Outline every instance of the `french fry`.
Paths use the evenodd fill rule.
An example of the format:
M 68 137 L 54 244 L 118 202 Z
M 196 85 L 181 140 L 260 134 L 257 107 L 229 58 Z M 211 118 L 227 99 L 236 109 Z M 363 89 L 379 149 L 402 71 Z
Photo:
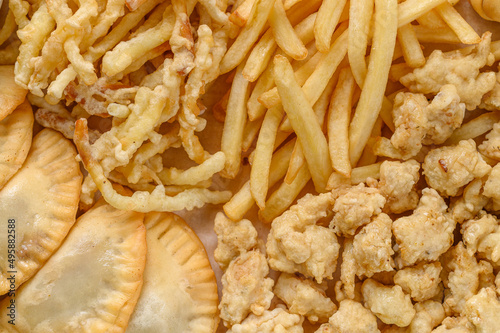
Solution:
M 250 121 L 253 121 L 257 119 L 262 118 L 265 113 L 267 109 L 264 105 L 259 102 L 258 99 L 261 95 L 270 89 L 274 86 L 273 71 L 273 65 L 274 64 L 270 63 L 267 68 L 264 72 L 259 78 L 254 86 L 247 103 L 248 115 Z
M 304 164 L 292 183 L 290 184 L 283 182 L 277 190 L 272 193 L 267 201 L 264 209 L 259 211 L 259 218 L 265 223 L 270 223 L 290 206 L 311 178 L 311 175 L 306 164 Z
M 251 51 L 246 63 L 245 69 L 243 70 L 243 74 L 250 82 L 254 82 L 262 73 L 269 64 L 269 61 L 276 49 L 277 45 L 272 29 L 269 29 L 261 38 Z M 313 13 L 296 25 L 294 29 L 296 35 L 300 40 L 303 45 L 309 43 L 314 37 L 313 32 L 314 22 L 316 17 L 316 13 Z
M 294 6 L 296 4 L 302 1 L 303 0 L 284 0 L 283 2 L 285 10 L 287 10 Z
M 17 25 L 15 21 L 14 15 L 12 11 L 9 10 L 6 17 L 5 16 L 5 21 L 0 29 L 0 46 L 9 38 L 16 29 Z M 1 3 L 0 6 L 1 8 Z
M 446 140 L 445 145 L 455 145 L 460 141 L 475 138 L 491 130 L 494 124 L 500 121 L 500 115 L 496 112 L 487 112 L 489 113 L 484 113 L 477 117 L 464 124 L 459 128 L 455 130 L 451 136 Z
M 274 6 L 269 17 L 269 23 L 271 27 L 272 33 L 278 46 L 290 57 L 297 60 L 304 60 L 307 56 L 307 50 L 300 38 L 297 35 L 288 19 L 283 5 L 282 0 L 275 0 Z
M 413 71 L 413 67 L 412 69 L 406 62 L 401 62 L 403 63 L 393 64 L 391 67 L 389 73 L 389 79 L 394 82 L 399 82 L 400 79 L 405 75 Z
M 405 25 L 410 23 L 429 11 L 446 2 L 448 0 L 406 0 L 398 5 L 398 27 Z
M 380 116 L 387 127 L 393 132 L 395 131 L 395 127 L 393 119 L 392 112 L 393 107 L 392 103 L 388 98 L 384 96 L 382 104 L 382 107 L 380 111 Z
M 257 140 L 257 144 L 254 153 L 250 175 L 251 192 L 258 206 L 262 209 L 265 207 L 265 201 L 269 184 L 269 172 L 277 131 L 283 116 L 283 108 L 279 105 L 268 110 L 266 114 Z
M 220 67 L 221 74 L 226 73 L 238 66 L 243 60 L 252 46 L 257 40 L 266 23 L 273 6 L 274 2 L 273 0 L 256 0 L 255 4 L 253 5 L 249 20 L 243 28 L 234 42 L 226 53 L 221 62 Z
M 410 67 L 415 68 L 423 66 L 425 64 L 426 60 L 419 42 L 415 32 L 411 23 L 406 25 L 402 26 L 398 29 L 397 37 L 400 45 L 401 45 L 405 61 Z
M 362 87 L 363 85 L 367 70 L 367 66 L 365 58 L 367 49 L 370 30 L 370 22 L 373 14 L 374 0 L 350 0 L 349 17 L 350 19 L 349 26 L 348 55 L 349 61 L 353 75 L 359 87 Z
M 423 43 L 438 43 L 455 44 L 459 44 L 460 40 L 454 32 L 447 26 L 438 29 L 430 28 L 423 26 L 418 25 L 414 25 L 413 28 L 418 40 Z
M 274 59 L 274 79 L 280 95 L 284 109 L 301 144 L 311 148 L 303 151 L 309 166 L 316 189 L 320 192 L 324 191 L 328 178 L 332 171 L 331 165 L 328 158 L 328 146 L 324 135 L 314 114 L 314 112 L 306 96 L 295 79 L 292 67 L 286 58 L 278 55 Z
M 240 189 L 223 207 L 224 211 L 228 217 L 235 221 L 241 220 L 246 213 L 251 209 L 255 202 L 250 189 L 250 181 L 247 181 Z M 269 188 L 273 186 L 285 175 L 289 162 L 292 151 L 296 141 L 295 139 L 291 140 L 281 148 L 274 153 L 272 159 L 269 171 L 269 180 L 268 184 Z
M 422 26 L 433 29 L 438 29 L 442 28 L 447 27 L 446 23 L 442 20 L 440 16 L 436 13 L 435 9 L 432 10 L 427 12 L 422 15 L 416 19 L 418 23 Z
M 375 0 L 375 25 L 372 48 L 367 73 L 362 92 L 349 128 L 350 155 L 351 167 L 356 165 L 367 142 L 374 124 L 378 117 L 381 108 L 392 59 L 393 52 L 396 40 L 397 28 L 397 17 L 398 13 L 397 1 L 391 0 Z
M 455 8 L 451 6 L 448 2 L 446 2 L 436 7 L 436 10 L 442 18 L 448 25 L 456 34 L 462 43 L 467 44 L 476 44 L 480 42 L 481 38 L 463 17 L 457 12 Z
M 221 142 L 221 150 L 225 153 L 226 157 L 225 167 L 223 171 L 223 175 L 228 178 L 234 178 L 239 171 L 241 162 L 241 153 L 243 134 L 247 116 L 246 104 L 248 97 L 248 90 L 249 82 L 241 74 L 245 63 L 241 63 L 238 68 L 232 83 L 226 114 Z
M 294 180 L 298 173 L 306 162 L 303 150 L 301 145 L 300 142 L 296 142 L 292 155 L 288 169 L 284 179 L 284 183 L 291 184 Z
M 331 41 L 333 33 L 339 22 L 340 17 L 343 11 L 346 4 L 347 0 L 324 0 L 319 8 L 317 17 L 315 23 L 314 29 L 315 41 L 318 51 L 325 53 L 329 51 L 331 45 Z
M 379 116 L 372 130 L 370 139 L 369 139 L 361 156 L 358 162 L 358 167 L 369 165 L 375 163 L 377 159 L 377 157 L 374 153 L 373 149 L 373 145 L 376 138 L 381 136 L 381 132 L 383 124 L 382 118 Z
M 329 179 L 327 187 L 327 190 L 331 190 L 337 187 L 342 184 L 347 184 L 356 185 L 360 183 L 366 182 L 367 178 L 380 179 L 380 167 L 383 162 L 379 162 L 373 164 L 354 168 L 352 169 L 350 178 L 347 178 L 338 173 L 333 172 Z
M 245 125 L 244 133 L 243 134 L 242 147 L 242 151 L 244 152 L 248 151 L 259 134 L 264 118 L 263 117 L 252 121 L 248 121 Z
M 340 71 L 339 78 L 337 85 L 332 96 L 328 113 L 328 122 L 327 122 L 329 150 L 332 165 L 334 170 L 346 177 L 350 178 L 351 166 L 349 158 L 349 138 L 348 131 L 352 104 L 352 99 L 355 88 L 355 80 L 351 71 L 349 68 L 345 68 Z
M 244 0 L 229 17 L 229 20 L 233 23 L 241 27 L 245 26 L 249 17 L 250 16 L 253 5 L 258 1 L 256 0 Z

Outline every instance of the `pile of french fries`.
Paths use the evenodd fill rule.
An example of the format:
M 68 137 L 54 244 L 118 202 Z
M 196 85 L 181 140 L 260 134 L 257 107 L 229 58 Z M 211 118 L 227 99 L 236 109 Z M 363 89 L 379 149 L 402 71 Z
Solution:
M 376 137 L 393 132 L 392 105 L 395 94 L 404 87 L 398 82 L 399 78 L 426 63 L 425 45 L 431 46 L 435 43 L 456 45 L 477 43 L 482 39 L 455 8 L 458 0 L 377 0 L 271 1 L 247 0 L 237 4 L 229 19 L 242 27 L 242 31 L 228 51 L 221 64 L 222 72 L 236 68 L 230 93 L 216 106 L 226 112 L 221 148 L 227 157 L 224 172 L 227 177 L 235 177 L 238 172 L 242 152 L 247 151 L 256 140 L 255 149 L 250 153 L 251 170 L 249 179 L 224 207 L 225 214 L 233 220 L 239 220 L 257 203 L 261 221 L 270 222 L 288 208 L 311 179 L 317 192 L 323 192 L 344 183 L 358 184 L 369 177 L 378 178 L 380 165 L 372 148 Z M 492 42 L 491 49 L 498 61 L 499 55 L 499 42 Z

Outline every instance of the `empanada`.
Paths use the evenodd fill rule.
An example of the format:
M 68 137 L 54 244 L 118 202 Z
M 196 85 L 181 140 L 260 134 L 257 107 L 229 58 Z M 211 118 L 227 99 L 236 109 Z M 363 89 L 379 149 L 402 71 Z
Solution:
M 11 297 L 6 297 L 0 305 L 1 316 L 0 331 L 4 328 L 11 332 L 55 333 L 72 332 L 124 332 L 141 287 L 146 256 L 146 232 L 143 222 L 144 215 L 136 212 L 118 210 L 101 202 L 79 218 L 61 246 L 33 278 L 26 283 L 15 293 L 15 326 L 9 323 L 8 307 Z
M 75 221 L 81 189 L 82 176 L 80 170 L 79 165 L 75 159 L 76 151 L 72 143 L 57 132 L 44 128 L 33 140 L 32 147 L 24 164 L 21 168 L 0 191 L 0 228 L 5 236 L 0 238 L 0 295 L 16 288 L 33 275 L 59 246 Z M 8 279 L 12 271 L 16 271 L 15 288 L 11 288 Z
M 147 213 L 145 220 L 147 231 L 147 242 L 148 250 L 142 292 L 134 312 L 130 320 L 127 333 L 154 333 L 158 332 L 165 333 L 210 333 L 216 331 L 219 320 L 217 304 L 218 298 L 216 280 L 203 245 L 191 228 L 178 216 L 172 213 Z
M 11 177 L 20 169 L 28 154 L 32 141 L 33 127 L 34 119 L 31 106 L 26 100 L 11 114 L 0 121 L 0 189 L 4 186 Z
M 0 121 L 12 112 L 18 106 L 24 101 L 27 94 L 27 90 L 17 85 L 15 81 L 14 69 L 13 65 L 5 65 L 0 67 Z

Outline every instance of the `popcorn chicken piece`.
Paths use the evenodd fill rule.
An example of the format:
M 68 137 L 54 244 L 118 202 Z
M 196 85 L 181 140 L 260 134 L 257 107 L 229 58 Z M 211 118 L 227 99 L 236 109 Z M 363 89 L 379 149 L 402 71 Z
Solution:
M 492 169 L 485 183 L 483 193 L 487 197 L 492 198 L 492 209 L 496 211 L 500 209 L 500 191 L 498 191 L 500 184 L 500 164 L 496 164 Z
M 393 161 L 383 161 L 380 168 L 380 179 L 378 186 L 380 192 L 387 200 L 384 209 L 385 212 L 398 214 L 408 210 L 415 209 L 418 203 L 419 197 L 416 191 L 415 187 L 419 179 L 419 174 L 420 164 L 413 159 L 405 162 Z
M 469 183 L 464 189 L 462 197 L 457 197 L 451 198 L 450 210 L 454 220 L 459 223 L 463 223 L 464 221 L 469 220 L 475 217 L 487 204 L 489 200 L 483 193 L 483 187 L 484 183 L 483 179 L 478 178 Z
M 331 324 L 332 332 L 347 333 L 375 333 L 380 332 L 377 325 L 377 320 L 374 314 L 360 303 L 352 300 L 344 300 L 340 302 L 338 311 L 329 318 L 329 326 Z
M 388 214 L 383 213 L 378 215 L 355 236 L 353 242 L 353 255 L 356 266 L 356 275 L 370 277 L 377 272 L 392 271 L 394 266 L 394 262 L 391 256 L 395 253 L 392 248 L 392 231 L 391 233 L 392 221 Z
M 443 320 L 442 324 L 432 331 L 432 333 L 474 333 L 475 331 L 473 325 L 469 322 L 467 318 L 463 317 L 448 317 Z
M 364 280 L 362 287 L 362 292 L 366 307 L 372 311 L 381 321 L 387 324 L 394 324 L 400 327 L 405 327 L 409 325 L 416 313 L 409 295 L 405 294 L 400 286 L 396 285 L 392 287 L 385 286 L 371 279 Z
M 428 300 L 427 301 L 415 304 L 416 313 L 409 327 L 409 333 L 430 333 L 434 327 L 440 324 L 445 317 L 445 313 L 442 304 L 439 302 Z
M 321 325 L 314 333 L 334 333 L 333 327 L 328 323 L 325 323 Z
M 315 323 L 319 321 L 326 322 L 336 309 L 336 305 L 325 295 L 326 286 L 323 287 L 308 279 L 302 278 L 286 273 L 282 273 L 278 279 L 274 289 L 274 294 L 284 301 L 291 313 L 298 314 L 306 317 L 311 323 Z
M 369 223 L 372 217 L 381 213 L 386 201 L 377 188 L 366 187 L 362 182 L 356 186 L 344 187 L 339 188 L 332 191 L 333 195 L 337 197 L 333 208 L 334 216 L 329 226 L 339 235 L 350 236 L 354 235 L 358 227 L 362 226 Z
M 494 232 L 487 235 L 479 242 L 478 248 L 478 252 L 492 262 L 496 267 L 500 266 L 500 229 L 497 224 L 497 226 Z
M 415 266 L 405 268 L 396 272 L 394 279 L 395 284 L 400 285 L 405 293 L 409 294 L 414 301 L 421 302 L 432 298 L 437 295 L 440 291 L 439 285 L 441 281 L 440 275 L 442 268 L 440 262 L 434 262 L 430 263 L 420 263 Z
M 481 280 L 494 280 L 491 265 L 485 261 L 478 262 L 474 256 L 469 255 L 462 242 L 460 242 L 443 257 L 444 267 L 450 271 L 445 281 L 445 287 L 449 288 L 450 293 L 445 296 L 444 306 L 447 313 L 456 313 L 460 314 L 464 311 L 465 303 L 469 298 L 476 294 L 480 287 Z
M 474 255 L 477 251 L 480 241 L 486 236 L 494 232 L 498 225 L 498 221 L 493 215 L 487 214 L 483 211 L 481 215 L 478 219 L 472 219 L 468 221 L 463 224 L 460 231 L 462 235 L 462 239 L 467 251 L 470 256 Z
M 325 193 L 317 196 L 308 194 L 301 199 L 287 211 L 273 221 L 267 240 L 267 252 L 271 268 L 284 272 L 293 273 L 298 272 L 308 277 L 314 277 L 319 284 L 325 279 L 331 279 L 335 269 L 340 247 L 335 234 L 331 229 L 314 224 L 321 218 L 326 216 L 334 201 L 333 193 Z
M 492 130 L 486 134 L 485 139 L 478 147 L 478 150 L 484 155 L 492 159 L 500 160 L 500 123 L 495 123 Z M 500 83 L 499 88 L 500 90 Z
M 479 108 L 487 110 L 494 111 L 500 109 L 500 72 L 496 72 L 496 81 L 493 89 L 487 93 L 483 96 L 481 104 L 480 103 Z
M 465 304 L 465 315 L 468 319 L 475 327 L 475 332 L 480 333 L 499 332 L 500 314 L 500 302 L 493 288 L 482 288 L 478 294 L 471 297 Z
M 426 156 L 422 167 L 428 185 L 438 191 L 444 196 L 456 196 L 461 188 L 476 178 L 481 178 L 490 172 L 491 168 L 483 159 L 476 149 L 476 145 L 473 139 L 459 141 L 457 146 L 447 146 L 431 150 Z
M 461 126 L 465 113 L 465 104 L 461 102 L 456 87 L 450 84 L 445 84 L 441 88 L 430 104 L 426 97 L 421 93 L 401 92 L 397 94 L 394 101 L 393 114 L 395 129 L 394 133 L 390 140 L 392 144 L 401 154 L 401 158 L 406 160 L 418 154 L 423 145 L 440 144 L 446 141 L 451 135 L 455 129 Z
M 251 221 L 245 219 L 235 222 L 226 217 L 221 211 L 216 216 L 214 222 L 214 229 L 218 239 L 217 247 L 214 252 L 214 257 L 219 266 L 224 270 L 235 257 L 250 250 L 256 246 L 258 234 Z
M 234 325 L 227 333 L 303 333 L 302 324 L 304 320 L 302 316 L 295 314 L 291 314 L 285 310 L 282 306 L 279 305 L 271 311 L 266 311 L 261 315 L 250 314 L 241 324 Z
M 269 268 L 265 257 L 259 250 L 253 250 L 242 254 L 231 262 L 222 277 L 222 297 L 219 306 L 220 312 L 220 316 L 223 320 L 226 328 L 239 323 L 251 312 L 257 315 L 261 315 L 270 307 L 271 301 L 274 296 L 272 289 L 274 282 L 271 278 L 266 278 L 269 272 Z
M 427 188 L 422 191 L 422 196 L 417 207 L 414 211 L 412 215 L 399 218 L 393 222 L 393 233 L 400 250 L 403 265 L 407 266 L 412 265 L 421 260 L 434 261 L 438 259 L 440 255 L 447 251 L 453 243 L 453 232 L 455 228 L 455 223 L 446 212 L 447 206 L 443 199 L 434 189 Z
M 453 84 L 456 88 L 461 101 L 464 102 L 468 110 L 474 110 L 481 102 L 482 97 L 488 92 L 493 89 L 496 81 L 495 73 L 491 71 L 480 73 L 480 69 L 487 65 L 493 65 L 494 57 L 490 51 L 491 33 L 487 32 L 483 34 L 480 44 L 479 42 L 469 54 L 464 54 L 460 50 L 444 53 L 440 50 L 433 51 L 427 60 L 425 65 L 402 77 L 400 81 L 404 86 L 408 87 L 411 92 L 419 92 L 424 94 L 437 93 L 443 85 L 449 84 Z

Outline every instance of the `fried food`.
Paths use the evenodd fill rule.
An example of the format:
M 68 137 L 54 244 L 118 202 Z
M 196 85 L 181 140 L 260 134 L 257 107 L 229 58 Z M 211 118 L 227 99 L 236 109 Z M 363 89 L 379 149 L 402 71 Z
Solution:
M 2 92 L 0 95 L 0 121 L 2 120 L 11 113 L 25 100 L 26 95 L 28 91 L 16 84 L 14 73 L 14 66 L 0 66 L 0 85 L 2 88 Z

